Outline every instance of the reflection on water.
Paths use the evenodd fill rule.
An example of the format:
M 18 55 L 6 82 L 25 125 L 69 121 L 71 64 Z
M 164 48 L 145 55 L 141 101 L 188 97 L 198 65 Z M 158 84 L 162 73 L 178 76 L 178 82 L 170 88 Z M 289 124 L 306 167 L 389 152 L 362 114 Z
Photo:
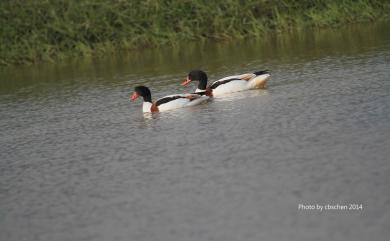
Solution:
M 390 97 L 390 39 L 388 22 L 374 25 L 357 25 L 335 30 L 304 30 L 282 35 L 271 35 L 260 41 L 246 40 L 242 42 L 192 44 L 119 56 L 104 60 L 76 61 L 64 64 L 0 69 L 0 240 L 311 240 L 385 240 L 390 234 L 386 226 L 390 221 L 388 186 L 390 173 L 389 157 Z M 143 116 L 140 102 L 130 102 L 128 96 L 135 85 L 144 84 L 151 88 L 154 99 L 170 94 L 193 91 L 194 85 L 184 88 L 179 85 L 190 69 L 201 68 L 209 73 L 211 81 L 227 75 L 267 68 L 272 72 L 268 90 L 254 90 L 232 94 L 195 107 Z M 302 212 L 297 209 L 299 203 L 308 204 L 362 203 L 365 210 L 352 212 Z

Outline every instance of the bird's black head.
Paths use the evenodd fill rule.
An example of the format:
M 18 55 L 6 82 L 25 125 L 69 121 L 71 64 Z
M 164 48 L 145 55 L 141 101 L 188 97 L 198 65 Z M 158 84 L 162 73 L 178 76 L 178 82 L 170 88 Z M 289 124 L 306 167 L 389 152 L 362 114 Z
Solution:
M 144 101 L 147 102 L 152 102 L 151 96 L 151 92 L 150 92 L 149 88 L 148 88 L 144 86 L 138 86 L 136 87 L 135 87 L 133 95 L 131 96 L 131 100 L 133 100 L 133 101 L 139 97 L 139 96 L 143 97 Z
M 189 72 L 187 79 L 182 85 L 186 85 L 190 83 L 192 81 L 197 81 L 199 82 L 198 87 L 198 89 L 203 90 L 205 90 L 207 86 L 207 83 L 208 79 L 207 75 L 204 71 L 200 70 L 191 70 L 193 71 Z

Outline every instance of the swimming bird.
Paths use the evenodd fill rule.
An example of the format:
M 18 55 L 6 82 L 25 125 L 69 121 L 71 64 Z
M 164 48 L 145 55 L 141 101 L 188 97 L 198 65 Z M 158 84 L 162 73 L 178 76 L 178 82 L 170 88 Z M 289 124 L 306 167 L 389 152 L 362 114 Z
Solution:
M 204 71 L 200 70 L 192 70 L 188 75 L 186 80 L 181 84 L 184 86 L 188 85 L 191 81 L 199 81 L 198 86 L 194 93 L 209 96 L 217 96 L 225 94 L 230 93 L 252 89 L 265 88 L 266 83 L 270 76 L 269 72 L 266 70 L 259 71 L 252 73 L 248 73 L 239 75 L 229 76 L 218 80 L 214 82 L 209 86 L 207 84 L 208 79 L 207 75 Z
M 143 109 L 142 107 L 144 113 L 159 112 L 180 108 L 198 105 L 208 100 L 209 98 L 208 96 L 196 94 L 178 94 L 166 96 L 161 98 L 154 102 L 152 102 L 151 92 L 148 87 L 142 86 L 136 86 L 133 93 L 130 98 L 134 102 L 139 96 L 143 97 Z

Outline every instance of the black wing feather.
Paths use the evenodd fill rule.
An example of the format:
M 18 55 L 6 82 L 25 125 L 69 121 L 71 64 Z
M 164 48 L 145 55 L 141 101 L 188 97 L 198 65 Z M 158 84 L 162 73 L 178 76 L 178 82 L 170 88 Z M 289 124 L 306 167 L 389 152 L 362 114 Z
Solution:
M 164 104 L 177 99 L 182 98 L 187 98 L 183 96 L 170 96 L 168 97 L 164 97 L 156 101 L 156 106 L 158 106 L 162 104 Z
M 229 79 L 221 81 L 214 82 L 210 87 L 212 89 L 214 89 L 223 84 L 236 80 L 242 80 L 237 78 L 231 78 L 233 79 Z
M 196 96 L 183 96 L 179 95 L 175 96 L 164 97 L 156 101 L 156 106 L 158 106 L 169 102 L 174 100 L 182 98 L 186 99 L 190 99 L 188 100 L 192 101 L 200 97 L 202 95 L 200 94 L 196 93 L 191 95 L 198 95 Z M 195 98 L 190 98 L 193 97 Z

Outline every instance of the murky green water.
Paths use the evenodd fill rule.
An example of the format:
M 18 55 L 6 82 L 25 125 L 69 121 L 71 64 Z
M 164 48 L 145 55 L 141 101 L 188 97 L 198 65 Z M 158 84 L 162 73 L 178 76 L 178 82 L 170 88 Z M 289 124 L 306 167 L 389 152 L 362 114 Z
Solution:
M 309 30 L 276 36 L 255 42 L 249 39 L 238 43 L 193 45 L 172 49 L 146 50 L 138 54 L 96 61 L 0 69 L 0 241 L 39 240 L 178 240 L 387 240 L 389 236 L 390 210 L 390 44 L 389 23 L 350 26 L 342 29 L 315 31 Z M 188 71 L 197 68 L 205 69 L 213 80 L 228 75 L 267 68 L 272 74 L 268 89 L 236 93 L 201 106 L 156 115 L 145 119 L 141 112 L 141 102 L 130 103 L 128 98 L 133 86 L 141 83 L 151 87 L 153 96 L 158 97 L 173 93 L 192 91 L 195 87 L 182 88 L 179 84 Z M 363 210 L 349 211 L 298 211 L 298 204 L 338 204 L 363 204 Z

